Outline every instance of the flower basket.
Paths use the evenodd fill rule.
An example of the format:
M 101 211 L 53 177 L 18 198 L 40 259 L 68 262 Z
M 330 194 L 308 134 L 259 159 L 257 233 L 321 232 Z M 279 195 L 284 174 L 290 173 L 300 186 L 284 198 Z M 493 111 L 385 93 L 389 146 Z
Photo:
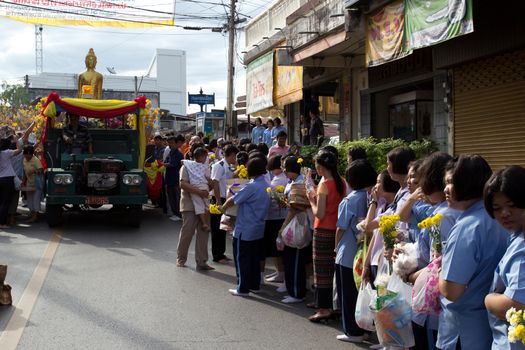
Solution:
M 290 200 L 289 201 L 290 205 L 298 205 L 303 206 L 310 207 L 310 203 L 308 198 L 307 196 L 306 187 L 304 183 L 299 183 L 295 184 L 292 184 L 289 196 Z
M 237 193 L 243 188 L 245 187 L 248 182 L 250 182 L 250 180 L 248 179 L 244 179 L 235 178 L 231 179 L 227 179 L 226 181 L 227 187 L 227 199 L 231 197 Z M 237 216 L 237 213 L 238 209 L 237 205 L 234 205 L 226 210 L 225 214 L 231 216 Z

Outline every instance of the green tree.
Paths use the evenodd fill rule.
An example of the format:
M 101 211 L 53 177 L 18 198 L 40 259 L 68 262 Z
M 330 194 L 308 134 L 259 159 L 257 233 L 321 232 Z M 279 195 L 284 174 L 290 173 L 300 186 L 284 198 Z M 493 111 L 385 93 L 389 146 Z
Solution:
M 29 105 L 30 101 L 29 95 L 24 86 L 20 84 L 16 85 L 11 85 L 4 81 L 1 86 L 2 91 L 0 94 L 0 105 L 8 106 L 12 108 L 17 108 Z

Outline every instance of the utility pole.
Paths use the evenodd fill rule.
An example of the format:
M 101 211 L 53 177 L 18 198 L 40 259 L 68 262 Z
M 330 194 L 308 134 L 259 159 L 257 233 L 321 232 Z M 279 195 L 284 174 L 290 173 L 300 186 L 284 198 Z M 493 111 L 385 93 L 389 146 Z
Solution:
M 230 0 L 230 14 L 228 22 L 229 43 L 228 50 L 228 66 L 227 95 L 226 118 L 226 137 L 231 138 L 237 136 L 237 122 L 234 117 L 233 112 L 233 90 L 235 70 L 234 51 L 235 38 L 236 10 L 235 8 L 237 0 Z

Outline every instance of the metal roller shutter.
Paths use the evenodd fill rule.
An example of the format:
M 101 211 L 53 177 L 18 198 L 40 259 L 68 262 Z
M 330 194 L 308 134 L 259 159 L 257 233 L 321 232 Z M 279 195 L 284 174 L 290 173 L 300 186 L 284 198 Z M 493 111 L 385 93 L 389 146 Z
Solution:
M 464 154 L 480 154 L 487 160 L 494 170 L 511 164 L 525 166 L 525 49 L 515 52 L 497 56 L 467 64 L 453 69 L 454 115 L 454 151 L 455 155 Z

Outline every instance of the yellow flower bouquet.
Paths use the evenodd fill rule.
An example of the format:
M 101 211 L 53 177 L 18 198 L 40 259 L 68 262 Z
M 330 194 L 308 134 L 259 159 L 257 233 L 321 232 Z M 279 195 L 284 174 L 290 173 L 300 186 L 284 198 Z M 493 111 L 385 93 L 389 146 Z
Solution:
M 439 225 L 444 216 L 441 214 L 437 214 L 434 216 L 426 219 L 417 224 L 420 229 L 427 228 L 430 236 L 433 240 L 432 244 L 432 248 L 435 253 L 440 254 L 442 253 L 442 246 L 441 235 Z
M 380 218 L 379 227 L 379 232 L 381 233 L 385 247 L 385 249 L 390 249 L 394 248 L 398 234 L 396 227 L 397 223 L 400 219 L 399 215 L 385 215 Z
M 510 308 L 506 313 L 506 319 L 509 323 L 508 332 L 508 339 L 510 343 L 517 343 L 519 340 L 525 346 L 525 315 L 522 310 L 517 310 L 514 308 Z
M 288 203 L 287 197 L 284 193 L 285 187 L 283 186 L 277 186 L 274 188 L 267 188 L 269 189 L 268 193 L 270 193 L 270 198 L 275 202 L 281 207 L 286 207 Z
M 210 214 L 214 214 L 217 215 L 222 214 L 221 207 L 220 205 L 214 204 L 210 204 L 209 208 Z
M 241 165 L 237 166 L 235 171 L 234 172 L 234 177 L 241 179 L 248 179 L 248 173 L 247 169 L 244 165 Z

